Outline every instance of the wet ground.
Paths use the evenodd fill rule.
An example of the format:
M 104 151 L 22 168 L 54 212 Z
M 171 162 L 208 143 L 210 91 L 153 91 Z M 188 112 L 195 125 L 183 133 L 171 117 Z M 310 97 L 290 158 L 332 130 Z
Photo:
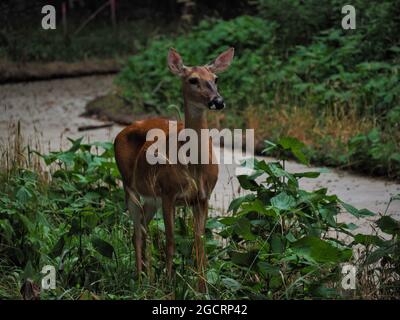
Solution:
M 4 85 L 0 85 L 0 144 L 7 143 L 9 135 L 13 133 L 16 123 L 20 121 L 25 142 L 40 144 L 41 151 L 57 150 L 68 146 L 67 137 L 76 138 L 84 136 L 87 141 L 112 141 L 122 127 L 117 125 L 108 128 L 79 132 L 78 128 L 82 126 L 102 124 L 98 120 L 81 117 L 87 102 L 96 97 L 108 93 L 112 88 L 113 76 L 91 76 L 87 77 Z M 336 194 L 344 201 L 349 203 L 358 208 L 366 208 L 372 211 L 383 213 L 391 196 L 400 193 L 400 184 L 382 179 L 363 176 L 337 170 L 329 169 L 329 173 L 323 173 L 318 179 L 304 179 L 301 183 L 302 187 L 308 190 L 327 187 L 330 194 Z M 211 197 L 211 204 L 215 211 L 225 214 L 231 200 L 242 193 L 235 178 L 236 165 L 220 165 L 220 173 L 217 186 Z M 353 222 L 360 226 L 355 232 L 368 233 L 372 232 L 369 221 L 364 219 L 358 220 L 344 213 L 340 218 L 343 221 Z M 306 167 L 290 161 L 287 165 L 288 171 L 314 171 L 320 168 Z M 388 213 L 400 218 L 400 201 L 391 204 Z M 270 158 L 264 158 L 268 161 L 274 161 Z

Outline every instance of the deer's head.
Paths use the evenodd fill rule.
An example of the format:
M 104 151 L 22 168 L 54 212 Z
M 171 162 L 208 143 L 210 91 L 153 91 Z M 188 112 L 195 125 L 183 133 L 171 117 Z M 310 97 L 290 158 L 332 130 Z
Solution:
M 222 110 L 225 106 L 224 100 L 218 91 L 217 84 L 217 74 L 226 70 L 230 65 L 233 59 L 234 53 L 234 48 L 231 48 L 219 55 L 212 63 L 202 66 L 196 66 L 190 67 L 184 65 L 181 57 L 175 49 L 171 48 L 168 54 L 168 66 L 172 73 L 178 76 L 182 79 L 183 87 L 183 93 L 186 99 L 193 105 L 199 108 L 208 108 L 212 110 Z

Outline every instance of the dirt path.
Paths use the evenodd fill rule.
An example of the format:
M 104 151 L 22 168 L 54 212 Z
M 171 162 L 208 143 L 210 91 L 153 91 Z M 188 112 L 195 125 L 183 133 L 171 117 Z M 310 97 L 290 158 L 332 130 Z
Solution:
M 115 125 L 109 128 L 83 132 L 78 131 L 78 126 L 99 124 L 99 121 L 80 117 L 86 103 L 97 96 L 107 93 L 112 86 L 113 76 L 94 76 L 79 78 L 25 83 L 0 86 L 0 144 L 7 143 L 8 137 L 16 123 L 20 120 L 23 134 L 30 143 L 40 143 L 42 151 L 53 150 L 68 146 L 67 137 L 76 138 L 83 136 L 89 141 L 106 140 L 112 141 L 122 127 Z M 384 212 L 391 195 L 400 194 L 400 184 L 379 179 L 361 176 L 331 169 L 330 172 L 322 174 L 318 179 L 308 179 L 301 182 L 303 188 L 310 190 L 322 187 L 327 187 L 330 193 L 337 194 L 342 200 L 350 203 L 358 208 L 366 208 L 375 212 Z M 211 199 L 212 205 L 218 211 L 225 213 L 231 199 L 242 193 L 235 178 L 235 165 L 221 165 L 219 180 Z M 371 229 L 367 220 L 357 220 L 343 213 L 341 219 L 361 225 L 355 232 L 370 233 Z M 317 170 L 290 161 L 287 165 L 288 171 L 294 171 Z M 400 219 L 400 202 L 392 204 L 388 212 Z M 264 158 L 268 160 L 274 159 Z

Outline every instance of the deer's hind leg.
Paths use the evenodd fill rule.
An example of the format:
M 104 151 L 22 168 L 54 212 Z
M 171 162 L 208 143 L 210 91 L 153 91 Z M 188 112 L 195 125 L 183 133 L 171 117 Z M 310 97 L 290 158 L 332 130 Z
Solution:
M 143 206 L 144 220 L 142 231 L 142 239 L 143 247 L 142 245 L 143 260 L 143 264 L 146 268 L 147 274 L 150 275 L 151 267 L 151 257 L 148 249 L 147 251 L 148 226 L 150 222 L 153 218 L 157 211 L 161 206 L 161 199 L 154 197 L 145 197 Z
M 175 198 L 166 196 L 162 198 L 162 206 L 164 223 L 165 227 L 166 239 L 166 266 L 167 274 L 168 278 L 172 279 L 172 274 L 173 258 L 175 251 L 174 227 L 175 209 Z
M 143 255 L 144 251 L 143 250 L 145 239 L 145 235 L 146 231 L 145 224 L 146 226 L 143 207 L 140 202 L 140 196 L 131 189 L 129 187 L 125 187 L 126 197 L 126 203 L 130 214 L 133 220 L 134 225 L 134 229 L 133 242 L 135 250 L 136 264 L 137 275 L 139 278 L 143 270 L 144 265 Z

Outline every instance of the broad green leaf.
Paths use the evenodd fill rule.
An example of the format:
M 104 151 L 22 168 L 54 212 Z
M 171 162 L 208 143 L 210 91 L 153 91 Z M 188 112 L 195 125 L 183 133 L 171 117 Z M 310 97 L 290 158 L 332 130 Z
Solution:
M 254 234 L 251 231 L 251 225 L 249 220 L 245 218 L 242 218 L 238 220 L 234 226 L 234 232 L 241 237 L 246 240 L 253 240 L 256 238 Z
M 23 186 L 17 191 L 16 196 L 16 197 L 21 203 L 26 204 L 33 196 L 31 192 L 24 186 Z
M 73 153 L 74 153 L 78 150 L 79 150 L 80 147 L 83 139 L 83 137 L 81 137 L 75 140 L 70 138 L 67 139 L 72 143 L 72 144 L 71 148 L 67 151 Z
M 241 285 L 239 282 L 231 278 L 225 277 L 222 280 L 222 282 L 225 286 L 227 288 L 235 291 L 241 289 L 242 286 Z
M 215 285 L 218 281 L 219 279 L 219 275 L 218 272 L 213 269 L 209 270 L 208 269 L 206 276 L 207 274 L 207 279 L 208 283 L 213 284 L 211 285 Z
M 272 206 L 281 210 L 287 210 L 291 209 L 296 206 L 296 201 L 293 196 L 289 195 L 285 192 L 281 192 L 281 193 L 271 199 L 271 204 Z
M 351 205 L 340 200 L 339 200 L 341 204 L 346 210 L 349 213 L 358 218 L 368 216 L 374 216 L 375 214 L 367 209 L 363 209 L 359 210 L 354 207 Z
M 280 270 L 278 266 L 262 261 L 261 261 L 257 263 L 257 266 L 259 270 L 263 276 L 279 276 L 280 273 L 279 272 Z
M 306 164 L 309 162 L 306 156 L 301 149 L 305 148 L 305 147 L 304 143 L 303 143 L 297 139 L 292 137 L 282 137 L 277 143 L 287 150 L 290 150 L 292 153 L 301 163 Z
M 232 262 L 238 265 L 248 267 L 253 263 L 256 256 L 256 253 L 253 251 L 245 252 L 233 251 L 231 254 L 231 258 Z
M 400 235 L 400 221 L 398 221 L 389 216 L 384 216 L 377 220 L 376 223 L 381 230 L 386 233 L 393 235 L 397 234 Z
M 224 227 L 224 223 L 223 225 L 217 218 L 209 218 L 206 223 L 206 228 L 211 230 L 218 229 Z
M 320 172 L 303 172 L 301 173 L 294 173 L 293 176 L 299 178 L 305 177 L 308 178 L 316 178 L 320 176 Z
M 258 199 L 256 199 L 251 202 L 243 203 L 241 207 L 240 214 L 241 215 L 248 214 L 246 213 L 252 212 L 256 212 L 260 214 L 269 214 L 269 213 L 264 204 Z
M 72 166 L 74 165 L 75 155 L 73 152 L 66 152 L 62 153 L 61 152 L 58 156 L 57 154 L 57 159 L 63 162 L 64 163 L 68 166 Z
M 97 141 L 90 144 L 94 146 L 100 147 L 107 151 L 107 150 L 111 150 L 115 147 L 114 146 L 112 142 L 103 142 Z
M 273 177 L 285 177 L 297 187 L 298 186 L 298 182 L 294 176 L 281 168 L 279 164 L 274 163 L 270 163 L 269 166 L 269 170 Z
M 381 258 L 386 257 L 395 253 L 396 247 L 395 245 L 386 242 L 384 245 L 385 246 L 380 247 L 368 255 L 365 261 L 365 263 L 366 265 L 371 264 L 378 262 Z
M 271 248 L 273 253 L 275 253 L 279 254 L 283 252 L 284 252 L 284 243 L 282 238 L 281 235 L 277 234 L 273 234 L 271 237 Z
M 384 240 L 375 235 L 368 235 L 362 234 L 358 234 L 354 236 L 354 242 L 365 245 L 370 245 L 381 246 L 384 244 Z
M 18 213 L 18 217 L 25 227 L 26 229 L 29 233 L 33 232 L 34 228 L 35 228 L 35 224 L 24 214 L 20 213 L 19 215 Z
M 237 222 L 238 218 L 239 217 L 235 216 L 233 217 L 226 217 L 220 218 L 219 222 L 220 221 L 223 224 L 229 226 L 235 224 Z
M 246 175 L 238 175 L 237 178 L 239 182 L 241 187 L 246 190 L 250 190 L 255 191 L 257 190 L 259 186 L 258 185 L 255 181 L 248 176 Z
M 95 249 L 102 255 L 106 257 L 111 259 L 114 253 L 114 249 L 112 245 L 109 243 L 101 239 L 101 238 L 96 237 L 92 239 L 92 244 Z
M 292 245 L 292 249 L 297 255 L 301 256 L 310 261 L 320 263 L 336 263 L 348 261 L 352 255 L 352 250 L 347 248 L 341 249 L 333 245 L 329 242 L 325 240 L 322 240 L 316 237 L 306 236 L 296 242 Z
M 233 211 L 233 213 L 236 213 L 240 206 L 243 202 L 247 202 L 251 201 L 255 199 L 255 195 L 254 194 L 250 194 L 248 195 L 242 196 L 234 199 L 230 204 L 228 210 L 228 212 Z

